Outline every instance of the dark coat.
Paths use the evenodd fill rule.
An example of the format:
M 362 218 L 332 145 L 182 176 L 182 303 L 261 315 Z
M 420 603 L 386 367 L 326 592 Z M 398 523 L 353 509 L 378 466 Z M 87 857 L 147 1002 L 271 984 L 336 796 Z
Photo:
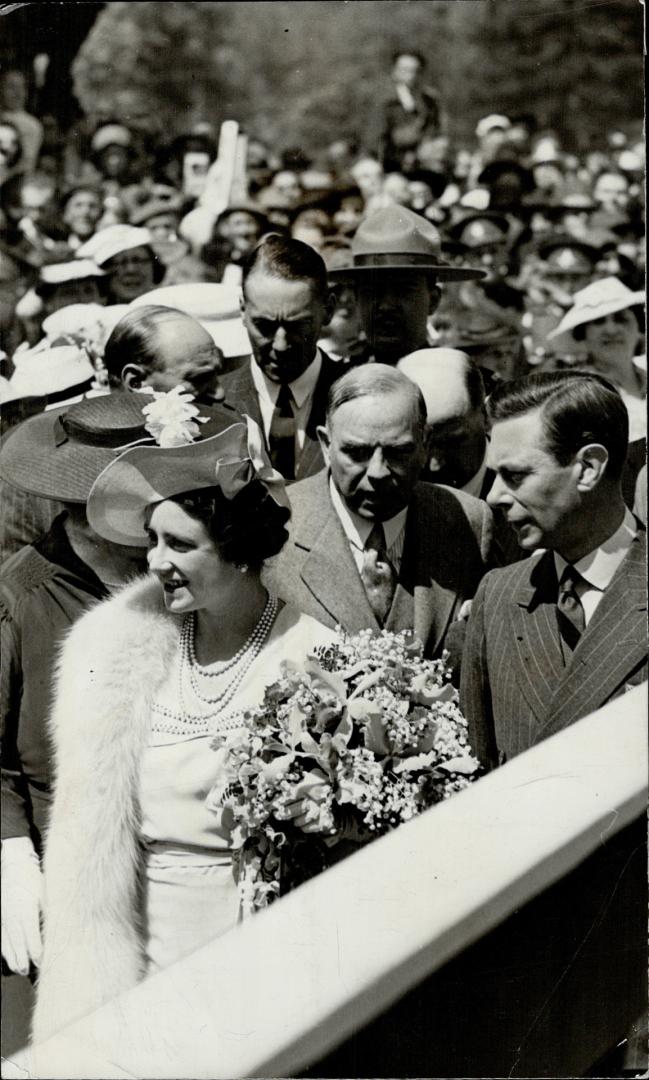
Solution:
M 639 533 L 579 641 L 569 665 L 564 666 L 556 618 L 557 579 L 552 552 L 546 552 L 487 574 L 478 591 L 469 620 L 462 665 L 461 706 L 468 720 L 472 747 L 483 762 L 494 767 L 591 713 L 628 688 L 647 679 L 647 656 L 646 533 Z
M 389 630 L 413 629 L 424 645 L 426 656 L 439 656 L 463 602 L 472 597 L 492 557 L 492 514 L 482 501 L 442 486 L 419 483 L 409 506 L 399 580 L 385 628 Z M 318 475 L 294 485 L 289 492 L 292 509 L 289 541 L 265 571 L 265 581 L 277 595 L 331 628 L 339 624 L 350 633 L 367 628 L 380 629 L 369 603 L 350 546 L 330 499 L 328 473 L 325 469 Z
M 296 465 L 296 481 L 313 475 L 323 468 L 324 462 L 316 430 L 319 425 L 324 425 L 328 393 L 331 385 L 348 370 L 346 365 L 332 360 L 320 350 L 322 357 L 322 366 L 312 399 L 311 410 L 306 426 L 304 447 Z M 221 384 L 225 392 L 225 403 L 241 414 L 248 414 L 264 431 L 257 393 L 252 378 L 250 366 L 254 361 L 250 359 L 240 368 L 222 377 Z

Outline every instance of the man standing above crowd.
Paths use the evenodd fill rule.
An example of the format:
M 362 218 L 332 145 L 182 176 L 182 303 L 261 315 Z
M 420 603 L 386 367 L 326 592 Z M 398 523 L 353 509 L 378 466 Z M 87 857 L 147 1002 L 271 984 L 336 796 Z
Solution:
M 337 382 L 330 393 L 325 427 L 319 428 L 327 469 L 291 488 L 292 517 L 289 542 L 270 567 L 268 578 L 272 590 L 330 627 L 340 623 L 350 633 L 366 628 L 392 630 L 413 629 L 424 645 L 427 657 L 440 654 L 464 602 L 472 597 L 491 557 L 492 519 L 487 505 L 466 495 L 417 481 L 426 460 L 425 406 L 418 388 L 403 374 L 385 365 L 373 364 L 352 369 Z
M 646 533 L 624 504 L 620 482 L 628 443 L 628 417 L 622 400 L 613 386 L 599 376 L 557 371 L 514 381 L 495 390 L 489 404 L 492 426 L 489 458 L 497 475 L 488 497 L 490 506 L 503 510 L 522 550 L 535 555 L 507 568 L 492 571 L 483 581 L 472 606 L 462 669 L 462 707 L 468 719 L 473 749 L 486 765 L 500 764 L 588 714 L 647 677 L 646 586 Z
M 372 151 L 378 150 L 386 171 L 399 171 L 413 167 L 417 146 L 425 136 L 433 137 L 439 134 L 442 128 L 442 113 L 439 95 L 436 89 L 422 83 L 426 65 L 424 57 L 415 50 L 401 50 L 394 53 L 392 59 L 391 86 L 379 103 L 374 126 L 377 136 L 374 141 L 371 136 L 368 145 Z M 373 141 L 380 144 L 375 147 Z
M 323 327 L 333 316 L 335 301 L 328 288 L 325 263 L 314 249 L 295 239 L 269 233 L 254 250 L 243 268 L 243 317 L 254 355 L 243 367 L 225 376 L 222 380 L 226 403 L 240 413 L 250 415 L 264 432 L 272 462 L 287 480 L 301 479 L 321 470 L 323 461 L 315 428 L 324 421 L 327 394 L 330 386 L 341 373 L 341 365 L 333 361 L 316 346 Z
M 404 207 L 394 205 L 377 211 L 362 222 L 352 241 L 352 265 L 329 273 L 332 281 L 341 278 L 352 280 L 356 288 L 360 307 L 362 326 L 376 362 L 393 365 L 404 355 L 430 346 L 428 321 L 435 313 L 441 298 L 438 282 L 470 280 L 485 277 L 484 271 L 478 268 L 448 265 L 441 257 L 441 240 L 437 229 L 426 219 Z

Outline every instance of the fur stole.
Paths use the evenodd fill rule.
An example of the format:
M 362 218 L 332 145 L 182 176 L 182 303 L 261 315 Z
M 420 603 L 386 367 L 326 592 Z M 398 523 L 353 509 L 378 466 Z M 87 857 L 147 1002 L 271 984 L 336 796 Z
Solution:
M 140 760 L 148 740 L 151 701 L 165 677 L 178 642 L 180 620 L 166 612 L 159 584 L 150 575 L 133 583 L 77 620 L 63 647 L 56 676 L 55 702 L 51 719 L 52 739 L 55 750 L 55 791 L 45 847 L 44 947 L 34 1022 L 34 1039 L 39 1042 L 137 983 L 143 974 L 142 940 L 138 924 L 140 869 L 138 786 Z

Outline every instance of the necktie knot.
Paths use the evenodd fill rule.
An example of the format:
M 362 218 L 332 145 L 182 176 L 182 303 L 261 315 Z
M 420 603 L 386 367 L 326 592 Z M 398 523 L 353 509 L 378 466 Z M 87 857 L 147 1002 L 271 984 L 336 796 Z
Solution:
M 585 612 L 577 590 L 578 584 L 584 580 L 574 566 L 567 564 L 563 572 L 559 582 L 557 604 L 557 611 L 560 631 L 563 640 L 570 650 L 574 650 L 579 639 L 585 628 Z
M 388 557 L 384 527 L 381 522 L 375 522 L 365 542 L 361 576 L 370 605 L 380 626 L 384 624 L 390 610 L 396 587 L 396 573 Z

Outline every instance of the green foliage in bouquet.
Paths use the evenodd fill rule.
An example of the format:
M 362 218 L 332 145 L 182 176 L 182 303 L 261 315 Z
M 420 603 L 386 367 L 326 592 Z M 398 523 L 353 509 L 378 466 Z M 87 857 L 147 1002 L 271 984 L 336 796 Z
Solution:
M 280 678 L 266 688 L 263 704 L 246 713 L 240 729 L 215 737 L 212 746 L 219 755 L 220 780 L 208 797 L 208 806 L 224 814 L 224 823 L 231 831 L 244 913 L 263 907 L 280 894 L 328 866 L 348 840 L 358 843 L 379 836 L 469 785 L 480 765 L 470 752 L 465 725 L 445 660 L 423 660 L 421 645 L 409 631 L 374 634 L 368 630 L 351 636 L 339 631 L 339 639 L 300 665 L 284 662 Z

